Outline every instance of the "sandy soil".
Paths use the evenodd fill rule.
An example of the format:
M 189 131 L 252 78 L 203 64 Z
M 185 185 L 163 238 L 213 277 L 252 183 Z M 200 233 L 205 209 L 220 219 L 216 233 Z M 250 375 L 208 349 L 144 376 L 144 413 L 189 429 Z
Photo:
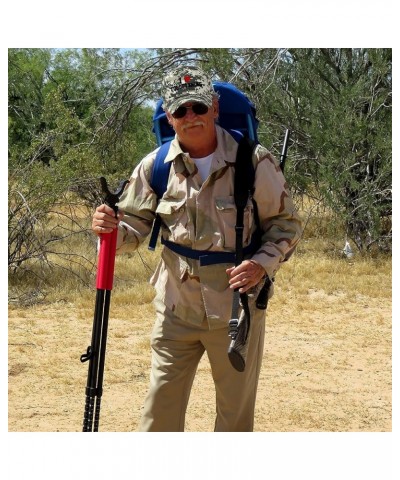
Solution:
M 308 297 L 283 304 L 272 300 L 268 313 L 264 361 L 261 373 L 255 419 L 255 432 L 317 431 L 391 431 L 391 303 L 359 296 L 350 299 L 337 295 L 328 295 L 316 289 L 308 291 Z M 56 304 L 40 305 L 28 308 L 9 307 L 9 431 L 28 432 L 81 432 L 86 387 L 87 365 L 79 361 L 90 342 L 93 310 L 61 302 Z M 112 304 L 111 308 L 100 425 L 100 431 L 136 431 L 147 387 L 150 362 L 149 338 L 153 316 L 151 304 L 139 305 L 127 313 Z M 214 420 L 214 391 L 206 355 L 200 363 L 192 393 L 186 419 L 186 431 L 212 431 Z M 322 301 L 326 307 L 315 309 L 314 303 Z

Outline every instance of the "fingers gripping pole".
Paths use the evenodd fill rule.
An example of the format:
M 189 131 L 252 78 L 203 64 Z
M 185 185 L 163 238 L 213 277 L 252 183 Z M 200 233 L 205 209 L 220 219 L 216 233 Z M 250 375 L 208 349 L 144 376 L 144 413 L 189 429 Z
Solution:
M 97 289 L 112 290 L 114 273 L 115 259 L 118 230 L 114 229 L 112 233 L 100 235 L 100 246 L 98 262 L 98 266 L 96 284 Z M 102 190 L 105 195 L 104 202 L 109 206 L 114 209 L 116 217 L 118 212 L 117 204 L 122 193 L 128 181 L 122 181 L 119 186 L 116 193 L 113 193 L 109 191 L 105 178 L 101 177 L 100 179 Z

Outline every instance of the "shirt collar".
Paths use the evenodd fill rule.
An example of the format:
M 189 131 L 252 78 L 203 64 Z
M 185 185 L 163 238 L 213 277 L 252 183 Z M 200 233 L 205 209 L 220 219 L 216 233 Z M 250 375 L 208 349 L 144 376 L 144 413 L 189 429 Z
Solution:
M 214 153 L 210 173 L 218 170 L 236 161 L 237 143 L 233 137 L 225 130 L 218 125 L 216 125 L 217 143 L 217 147 Z M 187 154 L 182 149 L 179 143 L 176 135 L 175 135 L 165 159 L 165 162 L 175 161 L 175 171 L 178 173 L 183 173 L 186 169 L 190 175 L 194 172 L 195 165 L 193 161 L 187 157 Z

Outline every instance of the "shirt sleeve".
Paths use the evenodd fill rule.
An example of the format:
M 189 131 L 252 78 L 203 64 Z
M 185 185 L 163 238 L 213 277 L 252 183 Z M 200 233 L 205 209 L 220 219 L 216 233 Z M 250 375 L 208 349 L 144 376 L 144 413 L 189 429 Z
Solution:
M 125 189 L 118 204 L 118 208 L 124 213 L 124 217 L 119 224 L 118 228 L 117 253 L 123 253 L 134 250 L 143 242 L 151 231 L 157 205 L 157 197 L 150 185 L 151 171 L 155 156 L 154 151 L 139 163 L 133 172 L 128 185 Z
M 293 252 L 300 239 L 302 231 L 301 220 L 294 206 L 293 201 L 288 190 L 288 186 L 281 170 L 276 160 L 270 152 L 260 145 L 255 152 L 255 182 L 254 199 L 257 205 L 259 222 L 262 233 L 261 246 L 252 258 L 263 266 L 269 277 L 273 278 L 280 266 Z

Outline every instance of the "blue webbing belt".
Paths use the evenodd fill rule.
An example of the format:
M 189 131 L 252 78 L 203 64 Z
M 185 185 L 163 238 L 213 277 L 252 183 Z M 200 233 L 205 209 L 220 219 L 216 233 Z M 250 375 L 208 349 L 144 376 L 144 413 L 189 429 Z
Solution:
M 201 266 L 225 263 L 235 263 L 235 252 L 220 252 L 205 250 L 197 250 L 166 240 L 161 237 L 161 243 L 175 253 L 192 259 L 199 260 Z M 254 253 L 258 249 L 259 243 L 257 235 L 253 235 L 251 243 L 243 249 L 243 256 Z

